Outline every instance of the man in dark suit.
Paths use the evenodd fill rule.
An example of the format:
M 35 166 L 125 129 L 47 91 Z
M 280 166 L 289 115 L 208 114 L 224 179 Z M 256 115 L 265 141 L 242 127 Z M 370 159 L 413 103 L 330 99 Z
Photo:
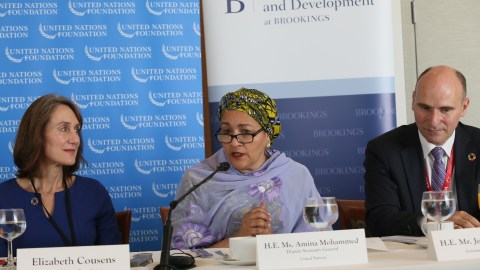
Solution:
M 452 181 L 445 181 L 440 188 L 452 190 L 457 199 L 457 211 L 449 220 L 453 221 L 456 228 L 465 228 L 480 227 L 480 212 L 477 200 L 478 185 L 480 181 L 480 163 L 476 160 L 480 153 L 480 129 L 459 123 L 460 117 L 465 115 L 470 100 L 466 96 L 466 78 L 458 71 L 448 66 L 436 66 L 426 70 L 419 76 L 412 98 L 412 108 L 415 118 L 415 123 L 398 127 L 370 141 L 366 147 L 365 170 L 366 213 L 367 227 L 374 236 L 399 235 L 410 235 L 419 236 L 423 235 L 419 225 L 424 221 L 421 206 L 422 192 L 436 188 L 431 183 L 434 158 L 430 152 L 434 148 L 440 146 L 444 151 L 442 160 L 447 172 L 452 171 Z

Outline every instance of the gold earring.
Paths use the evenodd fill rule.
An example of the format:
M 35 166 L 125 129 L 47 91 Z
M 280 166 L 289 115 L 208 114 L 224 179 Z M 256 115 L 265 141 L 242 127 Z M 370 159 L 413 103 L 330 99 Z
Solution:
M 269 142 L 268 140 L 266 147 L 266 148 L 270 148 L 271 146 L 270 140 Z

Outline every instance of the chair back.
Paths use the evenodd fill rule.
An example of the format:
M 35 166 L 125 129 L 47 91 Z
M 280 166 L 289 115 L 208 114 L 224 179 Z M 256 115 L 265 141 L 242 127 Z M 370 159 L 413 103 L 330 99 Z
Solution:
M 162 221 L 162 224 L 165 224 L 168 214 L 170 208 L 168 207 L 160 207 L 160 213 Z
M 129 244 L 130 233 L 131 221 L 131 210 L 124 210 L 115 213 L 118 226 L 119 230 L 121 234 L 122 242 L 124 244 Z
M 366 224 L 365 219 L 366 219 L 366 215 L 365 200 L 337 200 L 337 203 L 339 212 L 340 228 L 343 229 L 351 229 L 366 228 Z

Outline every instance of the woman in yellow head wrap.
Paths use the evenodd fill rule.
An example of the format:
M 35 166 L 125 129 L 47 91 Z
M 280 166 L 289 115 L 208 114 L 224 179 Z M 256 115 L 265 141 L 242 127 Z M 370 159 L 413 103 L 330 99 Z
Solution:
M 236 91 L 223 95 L 218 107 L 220 126 L 214 137 L 224 146 L 213 155 L 188 170 L 183 176 L 177 194 L 177 198 L 214 171 L 220 163 L 228 161 L 231 166 L 227 171 L 217 173 L 213 178 L 190 195 L 172 213 L 173 229 L 173 246 L 177 248 L 213 247 L 228 247 L 228 238 L 240 236 L 253 236 L 261 234 L 313 231 L 314 229 L 303 221 L 303 202 L 306 197 L 319 196 L 312 177 L 307 168 L 287 157 L 279 151 L 271 148 L 272 144 L 281 132 L 281 126 L 277 114 L 277 104 L 266 94 L 258 90 L 242 88 Z
M 269 150 L 275 138 L 277 138 L 281 129 L 280 122 L 277 116 L 277 107 L 275 102 L 267 95 L 255 89 L 251 89 L 241 88 L 240 90 L 228 93 L 222 97 L 218 107 L 218 116 L 221 122 L 221 126 L 216 133 L 217 140 L 222 143 L 228 160 L 230 164 L 241 172 L 245 173 L 256 169 L 266 161 L 270 155 Z M 233 142 L 232 134 L 237 134 Z

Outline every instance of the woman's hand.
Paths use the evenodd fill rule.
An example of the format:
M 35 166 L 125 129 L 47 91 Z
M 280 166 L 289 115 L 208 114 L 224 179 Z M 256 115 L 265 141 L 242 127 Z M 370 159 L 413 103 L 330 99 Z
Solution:
M 270 215 L 267 210 L 265 205 L 266 204 L 262 202 L 259 207 L 252 208 L 245 214 L 240 225 L 239 231 L 230 237 L 255 236 L 261 234 L 272 234 L 270 219 Z M 216 243 L 211 245 L 210 248 L 229 248 L 229 238 L 226 238 Z
M 265 205 L 266 204 L 262 202 L 259 207 L 256 207 L 249 210 L 244 216 L 239 229 L 235 236 L 253 236 L 261 234 L 271 234 L 272 232 L 270 220 L 270 215 L 267 210 Z

